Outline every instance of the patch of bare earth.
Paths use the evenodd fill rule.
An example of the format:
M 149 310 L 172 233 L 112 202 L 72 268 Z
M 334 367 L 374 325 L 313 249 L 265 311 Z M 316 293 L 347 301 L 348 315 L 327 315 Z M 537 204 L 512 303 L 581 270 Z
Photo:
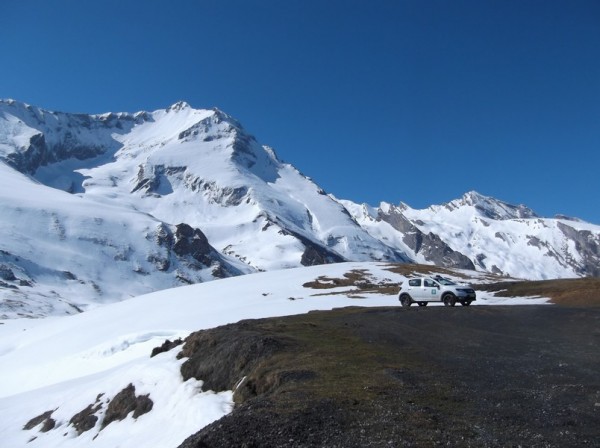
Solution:
M 387 280 L 376 282 L 366 269 L 355 269 L 344 274 L 342 278 L 323 276 L 319 276 L 316 280 L 302 284 L 306 288 L 321 290 L 328 290 L 338 288 L 350 288 L 339 291 L 313 294 L 314 296 L 335 294 L 346 295 L 351 298 L 363 298 L 363 294 L 382 294 L 393 295 L 397 294 L 400 288 L 400 284 Z
M 473 276 L 469 275 L 469 271 L 452 269 L 431 265 L 404 263 L 401 264 L 390 264 L 387 269 L 388 271 L 408 277 L 412 276 L 427 275 L 425 276 L 439 275 L 459 278 L 465 280 L 470 280 Z M 483 281 L 496 282 L 502 277 L 492 274 L 487 274 L 477 273 L 477 278 Z
M 537 296 L 550 298 L 552 303 L 561 305 L 578 306 L 600 306 L 600 278 L 579 278 L 577 279 L 564 279 L 537 281 L 522 281 L 500 282 L 478 286 L 479 288 L 487 291 L 494 292 L 496 296 L 504 297 L 527 296 Z
M 182 366 L 182 377 L 202 378 L 211 390 L 235 390 L 235 410 L 188 438 L 178 448 L 305 448 L 312 447 L 363 448 L 451 446 L 456 447 L 498 447 L 522 446 L 554 448 L 596 446 L 600 436 L 600 392 L 597 373 L 600 368 L 598 353 L 600 309 L 551 306 L 496 306 L 492 307 L 364 308 L 355 307 L 288 317 L 246 321 L 192 334 L 187 338 L 181 355 L 188 358 Z

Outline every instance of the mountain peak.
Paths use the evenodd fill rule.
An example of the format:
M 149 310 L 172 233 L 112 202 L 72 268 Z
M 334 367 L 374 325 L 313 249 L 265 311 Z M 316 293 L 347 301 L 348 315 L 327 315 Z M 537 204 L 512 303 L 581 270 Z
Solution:
M 167 112 L 173 111 L 176 112 L 186 109 L 191 109 L 191 107 L 188 102 L 182 101 L 178 101 L 166 109 Z
M 534 211 L 524 205 L 515 205 L 484 195 L 473 190 L 464 194 L 461 199 L 452 201 L 445 206 L 451 210 L 469 206 L 474 207 L 482 216 L 493 219 L 499 220 L 518 219 L 537 218 L 538 216 Z
M 486 196 L 483 195 L 474 190 L 472 190 L 467 192 L 462 196 L 462 200 L 473 205 L 482 202 L 493 200 L 493 198 Z

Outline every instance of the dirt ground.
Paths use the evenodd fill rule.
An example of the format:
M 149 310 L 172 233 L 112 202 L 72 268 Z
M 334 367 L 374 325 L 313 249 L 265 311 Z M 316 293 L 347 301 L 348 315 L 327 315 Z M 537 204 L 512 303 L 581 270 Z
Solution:
M 560 447 L 600 446 L 600 308 L 578 308 L 546 305 L 501 307 L 351 308 L 288 317 L 245 321 L 192 335 L 186 343 L 186 356 L 196 359 L 194 367 L 204 375 L 219 366 L 228 365 L 225 382 L 246 378 L 236 391 L 237 405 L 233 412 L 187 439 L 180 448 L 237 447 L 400 447 L 408 446 L 501 447 L 511 446 Z M 193 369 L 188 364 L 188 375 L 193 376 Z

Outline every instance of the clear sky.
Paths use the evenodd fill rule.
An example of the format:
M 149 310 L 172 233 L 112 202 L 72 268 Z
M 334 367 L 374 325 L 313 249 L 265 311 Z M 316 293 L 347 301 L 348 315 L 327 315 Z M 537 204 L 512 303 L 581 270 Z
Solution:
M 291 163 L 336 197 L 376 205 L 380 202 L 405 202 L 416 209 L 450 201 L 471 190 L 516 204 L 523 203 L 545 217 L 561 213 L 600 223 L 600 0 L 360 0 L 104 0 L 100 2 L 76 0 L 1 0 L 0 5 L 0 95 L 52 110 L 92 113 L 162 109 L 181 99 L 198 108 L 217 107 L 238 119 L 261 143 L 273 146 L 281 159 Z

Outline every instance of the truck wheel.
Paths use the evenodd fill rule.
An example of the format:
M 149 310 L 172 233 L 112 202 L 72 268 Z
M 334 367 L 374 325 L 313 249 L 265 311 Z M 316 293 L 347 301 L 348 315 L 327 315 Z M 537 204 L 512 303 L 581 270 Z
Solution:
M 427 306 L 428 302 L 418 302 L 418 305 L 421 307 Z
M 450 293 L 448 293 L 443 296 L 443 302 L 445 306 L 449 306 L 454 307 L 456 303 L 456 296 Z
M 412 303 L 412 301 L 411 297 L 407 294 L 403 294 L 400 298 L 400 300 L 402 307 L 410 307 Z

